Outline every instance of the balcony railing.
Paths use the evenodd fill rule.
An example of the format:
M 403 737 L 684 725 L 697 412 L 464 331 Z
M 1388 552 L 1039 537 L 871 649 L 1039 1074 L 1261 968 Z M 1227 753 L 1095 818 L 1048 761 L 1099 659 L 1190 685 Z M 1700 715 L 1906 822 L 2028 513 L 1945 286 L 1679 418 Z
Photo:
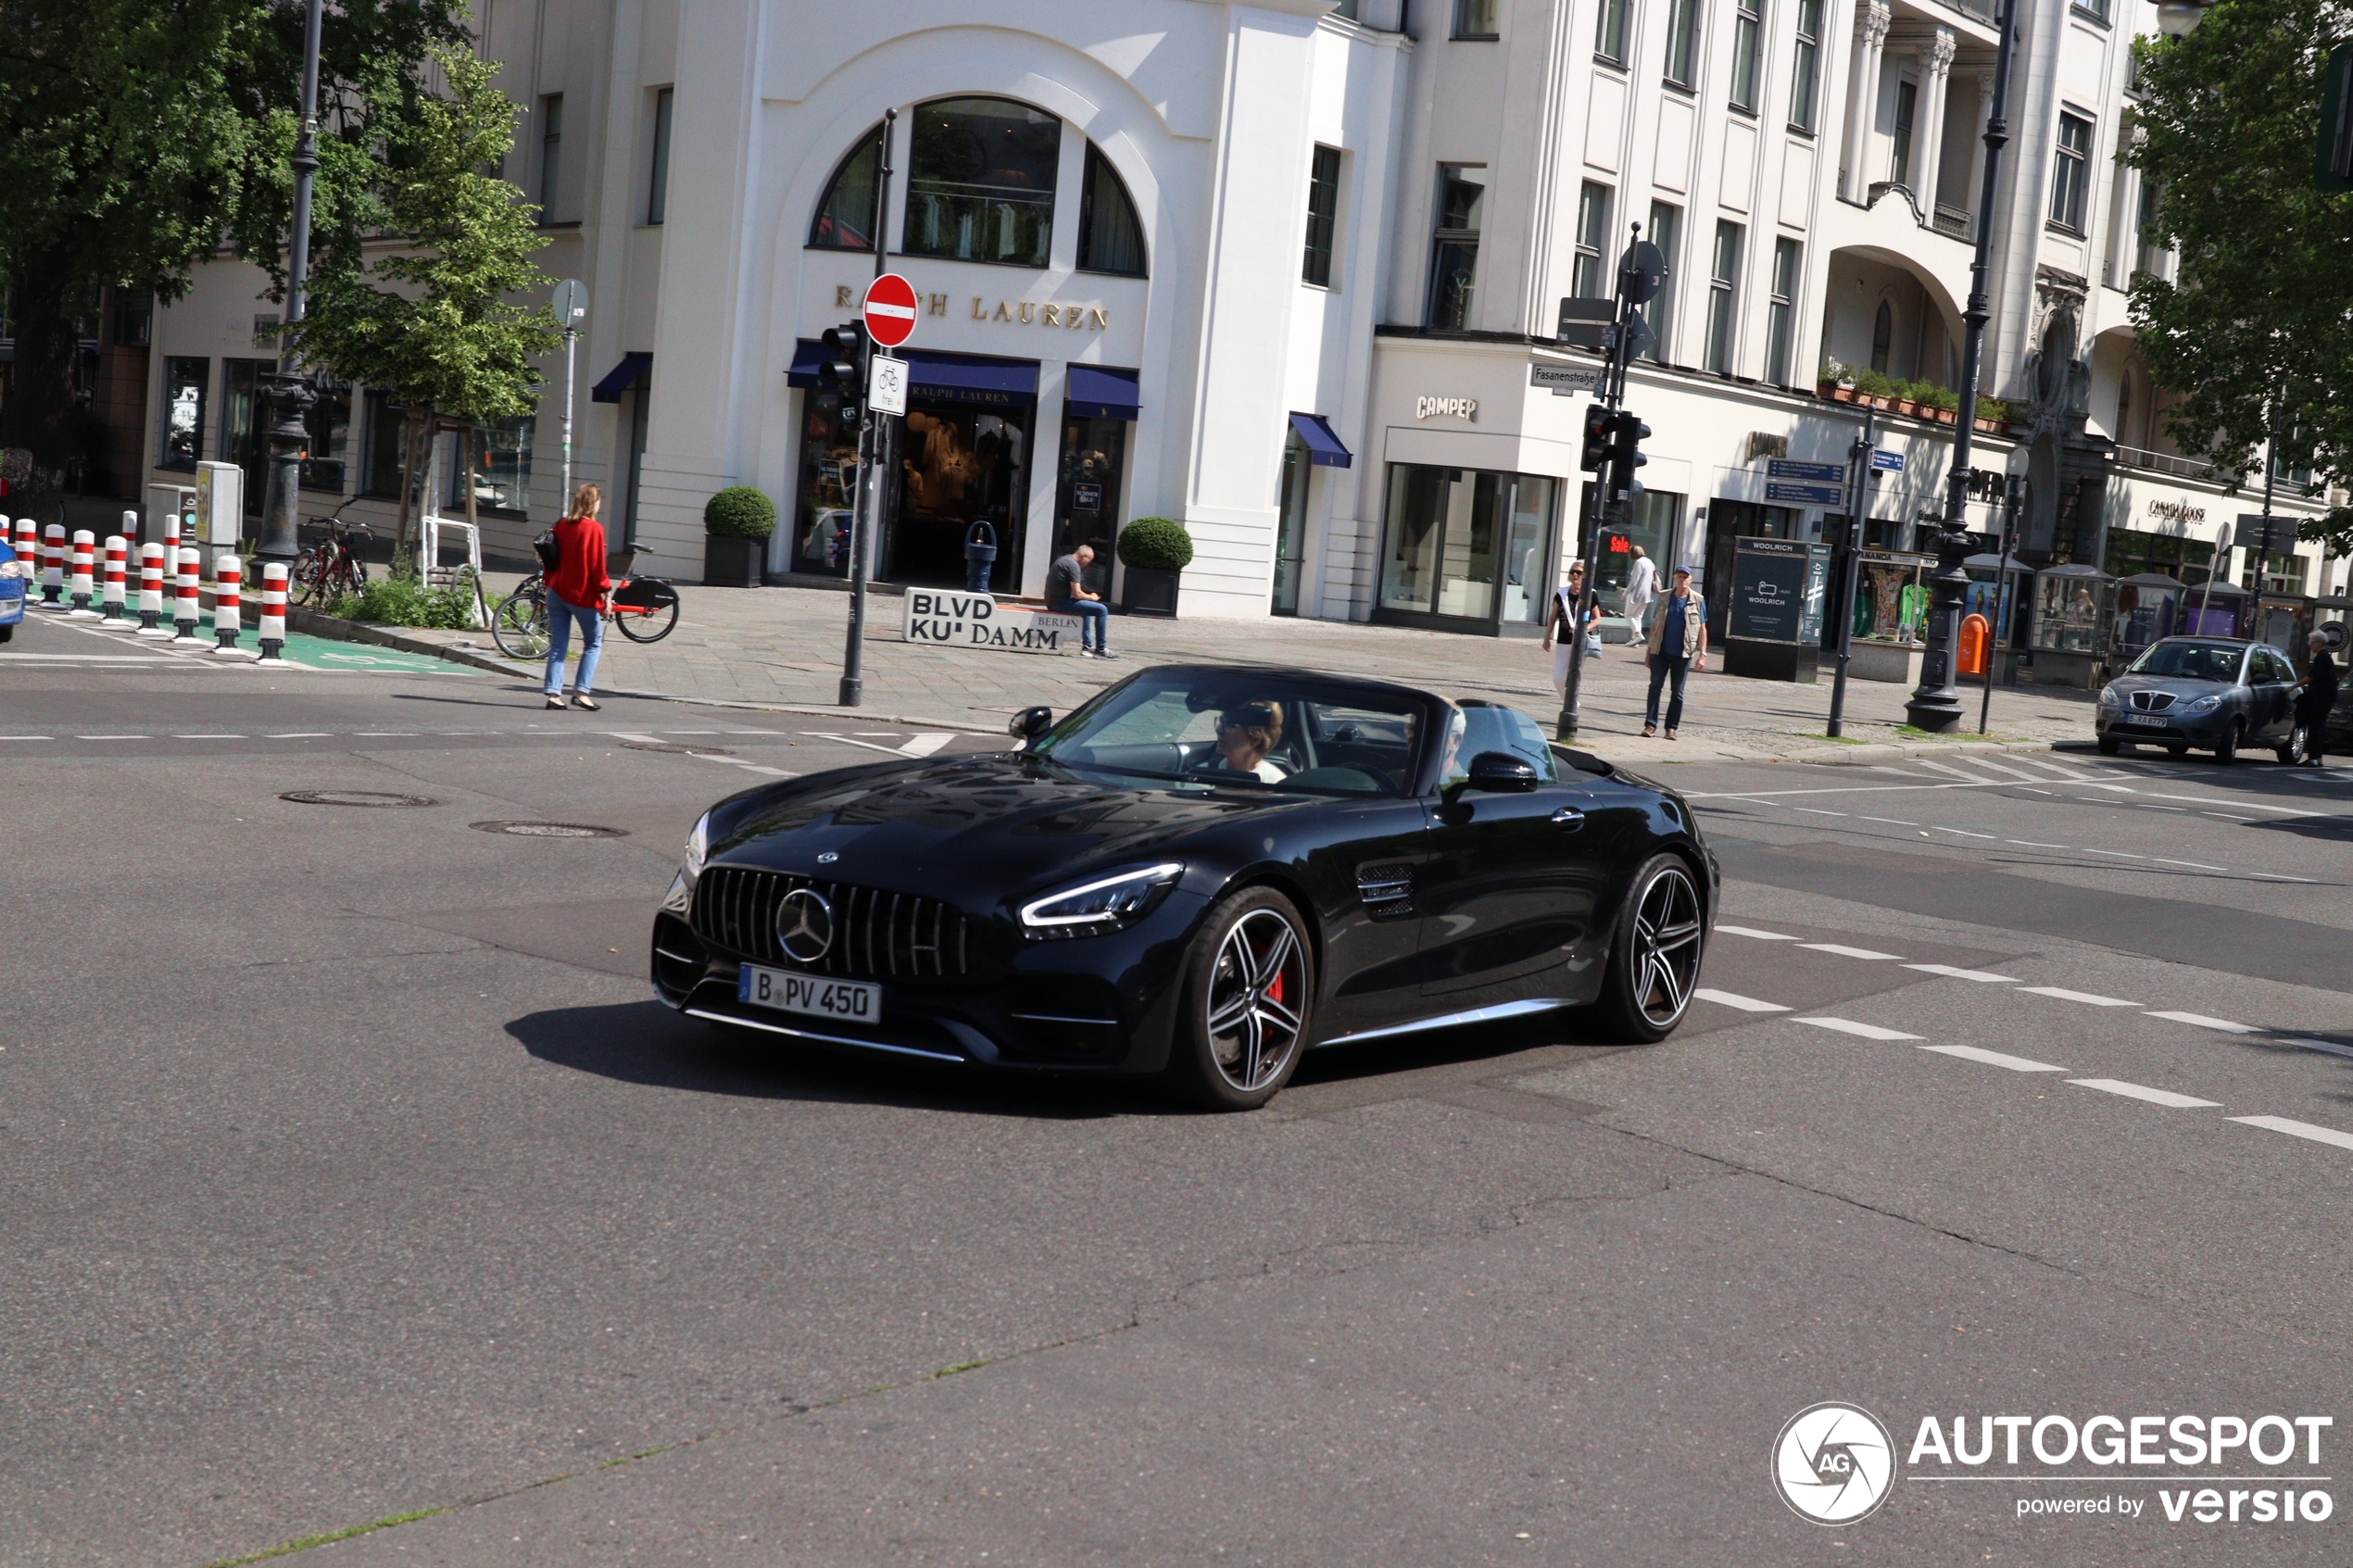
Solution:
M 1953 238 L 1966 240 L 1971 236 L 1971 214 L 1968 211 L 1939 203 L 1934 208 L 1931 226 L 1938 232 Z
M 2115 460 L 2119 466 L 2150 470 L 2187 479 L 2210 480 L 2220 477 L 2216 466 L 2209 462 L 2148 450 L 2120 445 L 2115 448 Z

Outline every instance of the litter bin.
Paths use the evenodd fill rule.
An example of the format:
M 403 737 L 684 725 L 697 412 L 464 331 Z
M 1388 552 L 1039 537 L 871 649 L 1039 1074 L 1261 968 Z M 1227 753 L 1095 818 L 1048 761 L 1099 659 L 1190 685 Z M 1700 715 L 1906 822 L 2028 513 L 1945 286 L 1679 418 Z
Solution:
M 983 519 L 975 522 L 968 531 L 963 551 L 967 565 L 967 592 L 977 594 L 989 592 L 989 580 L 998 553 L 996 538 L 992 525 Z

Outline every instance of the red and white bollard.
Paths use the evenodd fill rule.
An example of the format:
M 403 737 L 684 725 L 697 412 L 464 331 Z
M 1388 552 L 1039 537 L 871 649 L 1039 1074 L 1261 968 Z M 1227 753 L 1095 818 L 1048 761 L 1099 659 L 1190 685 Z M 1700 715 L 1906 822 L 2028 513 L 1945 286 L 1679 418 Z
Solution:
M 95 596 L 95 535 L 89 530 L 81 530 L 73 533 L 69 555 L 70 568 L 69 593 L 72 608 L 69 613 L 71 618 L 96 619 L 99 612 L 90 608 Z
M 281 658 L 285 633 L 285 616 L 287 569 L 283 563 L 272 561 L 262 564 L 258 631 L 261 660 L 273 660 Z
M 104 560 L 101 596 L 103 609 L 101 624 L 111 628 L 128 625 L 125 611 L 127 552 L 128 546 L 124 536 L 109 535 L 104 543 Z
M 237 646 L 242 627 L 241 599 L 242 564 L 234 554 L 224 553 L 217 556 L 214 568 L 215 598 L 214 625 L 216 646 L 211 651 L 218 655 L 240 658 L 253 658 L 252 654 Z
M 171 640 L 176 643 L 198 643 L 200 554 L 195 547 L 182 546 L 178 551 L 174 622 L 177 633 Z
M 158 543 L 146 543 L 141 548 L 139 607 L 140 622 L 136 634 L 150 637 L 167 637 L 172 634 L 170 630 L 160 624 L 164 605 L 165 546 Z
M 60 608 L 64 584 L 65 532 L 61 524 L 51 524 L 44 531 L 44 543 L 42 585 L 43 601 L 48 608 Z
M 39 553 L 36 524 L 31 517 L 19 518 L 15 523 L 14 543 L 16 558 L 28 574 L 27 581 L 31 582 L 30 573 L 38 566 Z

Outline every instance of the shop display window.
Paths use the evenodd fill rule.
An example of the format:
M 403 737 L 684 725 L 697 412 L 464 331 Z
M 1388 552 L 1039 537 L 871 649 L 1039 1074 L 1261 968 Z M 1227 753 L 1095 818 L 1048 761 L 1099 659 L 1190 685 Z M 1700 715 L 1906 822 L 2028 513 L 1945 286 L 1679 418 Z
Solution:
M 931 102 L 915 109 L 902 247 L 907 254 L 1041 268 L 1048 264 L 1053 219 L 1061 121 L 1018 102 L 994 98 L 962 98 Z M 1133 265 L 1142 268 L 1139 249 Z
M 2185 588 L 2177 579 L 2161 572 L 2142 572 L 2120 579 L 2116 584 L 2110 642 L 2111 663 L 2121 669 L 2149 645 L 2182 629 Z
M 1907 646 L 1917 646 L 1924 641 L 1931 590 L 1926 580 L 1935 565 L 1931 558 L 1894 552 L 1865 550 L 1859 557 L 1852 635 L 1859 639 Z
M 2108 624 L 2114 609 L 2115 583 L 2104 573 L 2085 566 L 2063 566 L 2045 570 L 2037 579 L 2031 646 L 2035 651 L 2097 656 L 2107 645 Z
M 801 441 L 801 474 L 790 570 L 812 574 L 847 576 L 851 519 L 858 464 L 857 431 L 842 420 L 839 395 L 813 390 L 804 394 Z
M 1098 595 L 1109 596 L 1113 567 L 1113 546 L 1118 524 L 1127 421 L 1107 418 L 1065 415 L 1063 427 L 1053 553 L 1057 558 L 1086 545 L 1096 553 L 1085 571 L 1085 586 Z
M 1627 586 L 1638 548 L 1653 565 L 1652 599 L 1654 606 L 1669 592 L 1673 546 L 1683 495 L 1647 491 L 1633 499 L 1627 523 L 1604 531 L 1596 563 L 1596 592 L 1604 615 L 1624 616 Z
M 1553 522 L 1557 483 L 1549 477 L 1401 464 L 1391 466 L 1379 602 L 1382 611 L 1503 625 L 1541 625 L 1552 583 Z
M 1984 618 L 1993 633 L 1996 648 L 2022 647 L 2027 639 L 2032 571 L 2010 560 L 2007 580 L 1997 590 L 1996 576 L 2003 569 L 2001 556 L 1991 553 L 1969 557 L 1963 565 L 1970 580 L 1965 592 L 1964 615 L 1976 614 Z

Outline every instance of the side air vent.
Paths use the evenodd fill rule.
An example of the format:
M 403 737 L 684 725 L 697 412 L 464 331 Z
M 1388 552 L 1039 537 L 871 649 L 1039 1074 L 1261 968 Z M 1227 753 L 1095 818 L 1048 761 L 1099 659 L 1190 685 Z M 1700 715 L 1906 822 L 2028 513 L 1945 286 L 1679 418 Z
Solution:
M 1357 885 L 1361 900 L 1373 919 L 1381 920 L 1403 917 L 1413 913 L 1413 867 L 1404 861 L 1364 864 L 1357 870 Z

